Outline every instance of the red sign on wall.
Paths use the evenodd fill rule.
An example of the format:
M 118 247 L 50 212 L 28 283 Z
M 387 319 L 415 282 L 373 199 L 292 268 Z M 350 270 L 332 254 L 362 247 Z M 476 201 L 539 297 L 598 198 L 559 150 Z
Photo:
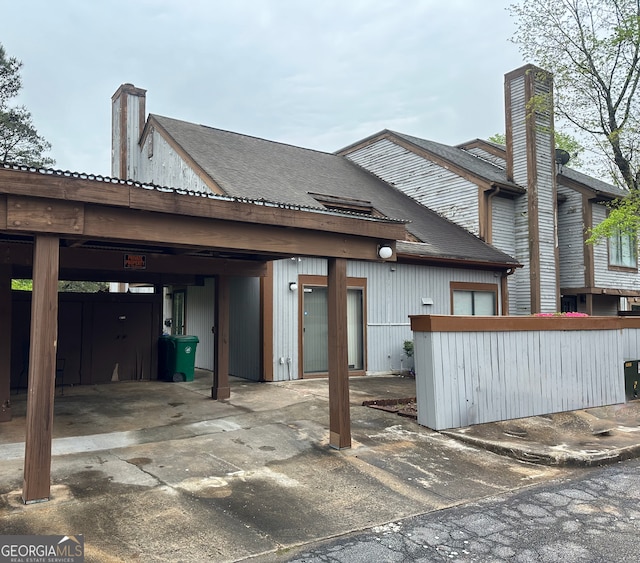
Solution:
M 128 254 L 124 254 L 124 269 L 133 269 L 142 270 L 146 269 L 146 255 Z

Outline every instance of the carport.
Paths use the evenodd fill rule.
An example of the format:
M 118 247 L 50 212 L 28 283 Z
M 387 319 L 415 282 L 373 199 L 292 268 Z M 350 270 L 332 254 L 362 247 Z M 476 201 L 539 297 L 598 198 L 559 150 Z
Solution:
M 395 241 L 404 238 L 404 224 L 396 220 L 253 200 L 241 200 L 223 196 L 199 194 L 97 176 L 3 165 L 0 171 L 0 321 L 10 327 L 11 311 L 11 278 L 28 277 L 33 279 L 31 317 L 23 497 L 25 504 L 50 498 L 51 449 L 58 325 L 58 280 L 100 280 L 152 283 L 159 287 L 180 278 L 186 283 L 198 276 L 216 276 L 216 349 L 211 398 L 219 400 L 229 398 L 229 276 L 267 276 L 269 261 L 296 256 L 324 257 L 328 260 L 329 377 L 331 446 L 339 449 L 351 446 L 347 345 L 347 260 L 378 260 L 381 246 L 389 246 L 393 252 L 389 260 L 395 260 Z M 0 421 L 10 419 L 10 373 L 11 333 L 0 338 Z M 126 255 L 145 256 L 144 268 L 134 269 L 127 267 Z

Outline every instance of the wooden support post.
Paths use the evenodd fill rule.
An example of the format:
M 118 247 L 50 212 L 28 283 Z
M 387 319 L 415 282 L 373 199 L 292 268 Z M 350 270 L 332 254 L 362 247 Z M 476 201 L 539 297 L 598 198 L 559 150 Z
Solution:
M 215 350 L 212 398 L 216 400 L 223 400 L 230 398 L 229 373 L 229 322 L 230 300 L 229 276 L 219 276 L 216 278 L 215 293 Z
M 328 262 L 328 357 L 329 379 L 330 423 L 330 446 L 339 449 L 351 447 L 348 365 L 347 308 L 347 260 L 342 258 L 330 258 Z
M 59 267 L 59 238 L 53 236 L 37 235 L 34 242 L 33 275 L 28 386 L 26 422 L 26 438 L 23 493 L 22 497 L 25 504 L 48 500 L 50 495 L 51 456 L 57 340 L 58 295 L 57 291 Z
M 11 283 L 11 266 L 0 263 L 0 322 L 8 329 L 3 332 L 0 341 L 0 423 L 10 421 L 12 417 L 11 412 L 10 391 L 11 381 L 11 344 L 12 306 Z

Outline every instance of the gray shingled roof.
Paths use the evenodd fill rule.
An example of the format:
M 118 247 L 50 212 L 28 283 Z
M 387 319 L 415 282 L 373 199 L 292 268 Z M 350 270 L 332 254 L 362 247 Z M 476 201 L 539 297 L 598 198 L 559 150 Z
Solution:
M 378 211 L 388 217 L 410 221 L 406 229 L 424 243 L 424 256 L 511 265 L 518 264 L 513 258 L 489 245 L 460 227 L 435 213 L 341 156 L 280 143 L 160 116 L 152 116 L 171 137 L 230 197 L 262 198 L 276 202 L 315 207 L 322 207 L 311 193 L 368 201 Z
M 628 195 L 628 191 L 615 186 L 577 171 L 565 166 L 558 176 L 565 177 L 581 184 L 599 195 L 603 195 L 608 197 L 619 198 L 625 197 Z
M 461 148 L 449 146 L 397 132 L 388 131 L 392 134 L 430 152 L 457 164 L 473 174 L 491 182 L 496 182 L 517 187 L 521 187 L 507 181 L 505 168 L 481 158 Z M 559 175 L 579 183 L 584 187 L 591 190 L 599 195 L 616 198 L 628 196 L 628 191 L 565 166 Z M 483 141 L 494 146 L 505 150 L 505 146 L 487 141 Z
M 486 160 L 484 160 L 462 149 L 423 139 L 393 131 L 388 132 L 419 147 L 435 154 L 467 170 L 473 174 L 491 183 L 498 183 L 510 186 L 516 189 L 522 189 L 522 187 L 512 182 L 507 180 L 506 173 L 504 169 Z

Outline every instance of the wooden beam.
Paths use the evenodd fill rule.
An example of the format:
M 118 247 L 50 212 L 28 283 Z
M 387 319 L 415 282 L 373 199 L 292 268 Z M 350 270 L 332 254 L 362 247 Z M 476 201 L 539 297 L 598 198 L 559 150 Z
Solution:
M 313 212 L 306 210 L 254 204 L 246 202 L 222 200 L 201 196 L 131 188 L 131 208 L 195 217 L 206 217 L 230 221 L 301 228 L 307 228 L 346 234 L 353 234 L 400 240 L 404 238 L 406 227 L 401 223 L 362 219 L 335 214 Z
M 230 398 L 229 373 L 229 331 L 230 309 L 230 282 L 228 276 L 218 276 L 216 279 L 215 292 L 215 350 L 212 398 L 216 400 L 223 400 Z
M 60 234 L 79 234 L 83 231 L 84 211 L 84 206 L 76 202 L 68 202 L 59 200 L 9 195 L 7 199 L 7 228 L 17 231 L 55 233 Z
M 145 259 L 144 270 L 137 270 L 137 274 L 154 273 L 163 273 L 210 276 L 222 274 L 233 276 L 241 276 L 258 277 L 266 275 L 266 266 L 265 262 L 254 260 L 227 259 L 195 256 L 162 254 L 137 250 L 133 252 L 77 248 L 60 248 L 60 269 L 87 269 L 108 270 L 124 273 L 128 271 L 125 267 L 124 254 L 144 255 Z
M 24 473 L 24 483 L 22 496 L 24 503 L 30 503 L 48 500 L 50 495 L 51 455 L 56 363 L 58 298 L 57 292 L 59 259 L 59 239 L 53 236 L 39 235 L 35 237 L 34 252 L 34 268 L 32 300 L 26 424 L 26 439 Z
M 353 217 L 327 212 L 319 212 L 306 209 L 262 205 L 241 201 L 214 198 L 203 195 L 184 194 L 172 191 L 167 192 L 118 181 L 107 182 L 103 180 L 61 175 L 45 175 L 35 172 L 0 169 L 0 193 L 38 199 L 57 200 L 70 208 L 90 204 L 142 211 L 154 211 L 175 216 L 210 218 L 226 221 L 297 228 L 354 235 L 373 238 L 396 240 L 404 239 L 406 229 L 404 223 L 391 220 L 375 220 Z M 69 218 L 66 213 L 60 218 L 64 220 Z M 15 229 L 9 222 L 6 228 Z M 73 233 L 82 231 L 74 228 Z M 72 227 L 79 226 L 76 222 Z
M 227 221 L 209 218 L 141 212 L 133 210 L 93 206 L 86 206 L 84 237 L 168 245 L 183 245 L 195 248 L 223 249 L 250 252 L 251 254 L 332 257 L 380 261 L 377 252 L 377 244 L 384 243 L 395 249 L 395 239 L 372 239 L 365 236 L 349 235 L 331 232 L 322 232 L 306 228 L 293 229 L 281 226 Z
M 11 338 L 12 334 L 11 330 L 4 330 L 0 342 L 0 423 L 10 421 L 12 416 L 11 409 L 10 394 L 11 350 Z M 11 280 L 11 266 L 9 265 L 0 263 L 0 322 L 6 327 L 11 327 L 12 311 Z
M 122 206 L 129 206 L 129 193 L 130 187 L 124 183 L 94 179 L 95 177 L 84 175 L 80 177 L 16 170 L 0 169 L 0 193 L 55 199 L 85 203 L 91 202 L 100 204 Z
M 328 356 L 329 378 L 330 424 L 330 444 L 332 448 L 341 449 L 351 447 L 350 413 L 349 398 L 347 318 L 347 259 L 333 258 L 328 260 Z

